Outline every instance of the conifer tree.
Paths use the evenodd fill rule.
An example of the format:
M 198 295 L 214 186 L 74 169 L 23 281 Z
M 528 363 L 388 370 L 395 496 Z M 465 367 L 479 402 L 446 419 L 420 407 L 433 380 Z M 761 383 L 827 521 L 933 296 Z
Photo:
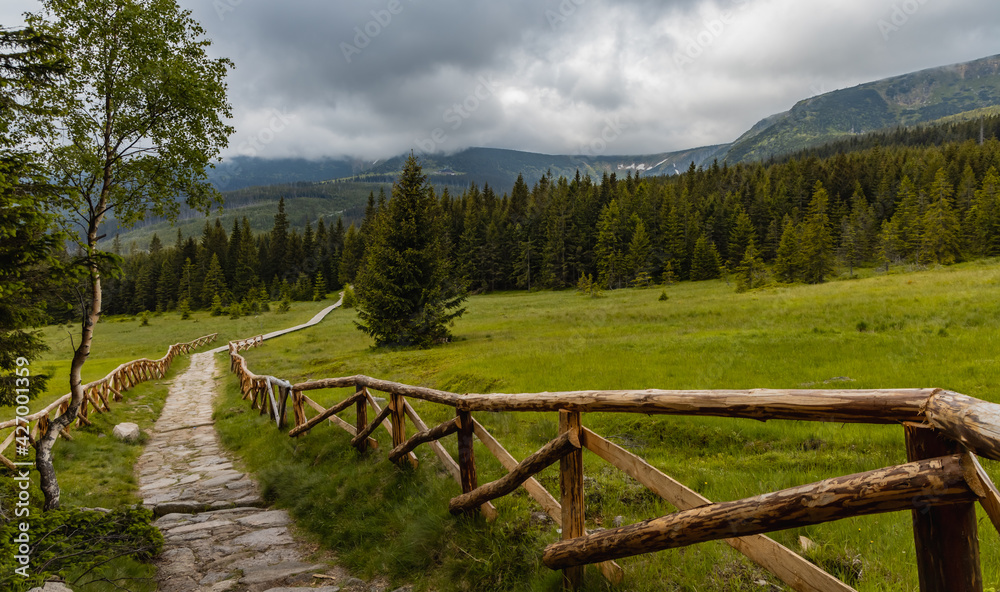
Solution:
M 364 265 L 356 278 L 358 303 L 359 329 L 373 338 L 376 345 L 414 345 L 426 347 L 450 338 L 449 326 L 466 311 L 462 304 L 466 297 L 457 279 L 447 254 L 449 248 L 440 205 L 429 187 L 415 156 L 411 153 L 392 191 L 392 196 L 373 221 Z
M 779 280 L 786 282 L 794 282 L 800 279 L 802 272 L 802 260 L 800 248 L 800 225 L 796 224 L 786 215 L 783 225 L 783 231 L 776 252 L 774 270 Z
M 981 186 L 975 193 L 967 218 L 966 229 L 970 249 L 974 254 L 982 256 L 991 256 L 1000 254 L 1000 176 L 995 167 L 990 167 L 983 179 Z
M 713 243 L 709 241 L 706 235 L 702 233 L 697 240 L 695 244 L 692 256 L 691 271 L 691 281 L 698 281 L 720 278 L 721 268 L 721 259 L 717 250 Z
M 223 295 L 227 293 L 227 286 L 224 274 L 218 256 L 213 254 L 208 267 L 202 286 L 202 302 L 212 302 L 214 308 L 214 302 L 216 298 L 220 298 L 220 307 Z
M 729 236 L 728 252 L 730 264 L 735 266 L 742 260 L 747 248 L 751 241 L 756 241 L 756 231 L 749 216 L 741 206 L 737 206 L 737 212 Z
M 751 239 L 739 264 L 736 271 L 736 280 L 737 292 L 742 292 L 762 286 L 766 281 L 766 271 L 763 260 L 757 247 L 755 241 Z
M 327 289 L 327 285 L 322 272 L 319 272 L 314 282 L 314 286 L 312 298 L 313 301 L 321 301 L 325 299 L 328 291 Z
M 628 250 L 628 264 L 631 280 L 635 280 L 641 274 L 643 274 L 643 279 L 641 283 L 648 283 L 649 277 L 649 266 L 652 248 L 650 238 L 646 230 L 645 224 L 636 215 L 634 220 L 635 224 Z
M 827 209 L 828 205 L 828 195 L 821 183 L 817 181 L 806 217 L 802 224 L 801 237 L 801 251 L 802 273 L 801 278 L 808 283 L 821 283 L 824 279 L 833 269 L 833 241 Z
M 960 255 L 960 232 L 959 221 L 952 203 L 954 188 L 951 184 L 944 169 L 939 169 L 931 189 L 930 198 L 922 221 L 923 237 L 921 252 L 921 262 L 942 264 L 946 265 L 954 263 Z
M 289 223 L 285 209 L 285 201 L 283 195 L 279 200 L 277 212 L 274 217 L 274 223 L 270 235 L 269 243 L 270 247 L 266 273 L 263 278 L 269 283 L 276 277 L 283 280 L 289 264 L 286 259 Z

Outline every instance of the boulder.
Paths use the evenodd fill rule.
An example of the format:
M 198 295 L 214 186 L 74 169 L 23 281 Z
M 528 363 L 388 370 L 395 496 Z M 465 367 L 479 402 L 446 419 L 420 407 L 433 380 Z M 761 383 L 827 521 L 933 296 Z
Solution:
M 73 592 L 65 583 L 53 581 L 48 581 L 41 587 L 36 587 L 29 590 L 28 592 Z
M 113 429 L 113 436 L 122 441 L 128 443 L 137 442 L 141 434 L 141 430 L 137 424 L 130 422 L 125 422 L 115 426 Z

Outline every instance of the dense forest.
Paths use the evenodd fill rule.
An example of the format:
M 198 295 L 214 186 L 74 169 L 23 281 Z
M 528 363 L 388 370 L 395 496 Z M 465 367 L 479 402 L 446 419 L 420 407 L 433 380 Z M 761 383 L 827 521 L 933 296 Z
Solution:
M 822 282 L 838 265 L 852 272 L 856 266 L 947 264 L 966 259 L 1000 254 L 1000 147 L 995 135 L 997 120 L 989 119 L 989 137 L 926 146 L 949 131 L 896 132 L 881 137 L 897 143 L 883 147 L 878 138 L 824 158 L 808 152 L 777 162 L 693 167 L 677 177 L 604 176 L 600 178 L 543 176 L 530 186 L 520 177 L 510 193 L 498 195 L 488 186 L 471 186 L 459 195 L 446 188 L 434 196 L 449 233 L 451 261 L 471 292 L 520 289 L 560 289 L 586 283 L 606 289 L 673 281 L 710 279 L 731 272 L 742 289 L 771 282 Z M 312 299 L 354 281 L 364 254 L 371 219 L 385 204 L 386 196 L 371 194 L 364 222 L 359 227 L 322 219 L 299 228 L 290 228 L 281 201 L 271 231 L 254 235 L 247 223 L 237 221 L 230 231 L 207 220 L 200 240 L 179 237 L 172 247 L 155 240 L 148 251 L 125 255 L 123 275 L 106 283 L 106 313 L 115 314 L 181 308 L 208 308 L 252 311 L 268 300 Z M 978 121 L 960 134 L 977 136 L 983 127 Z

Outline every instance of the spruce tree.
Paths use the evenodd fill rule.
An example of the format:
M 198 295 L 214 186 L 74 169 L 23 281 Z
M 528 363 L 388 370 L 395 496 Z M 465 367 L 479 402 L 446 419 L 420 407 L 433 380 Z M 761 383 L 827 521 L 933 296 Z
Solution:
M 415 156 L 411 153 L 397 182 L 393 185 L 391 198 L 371 222 L 365 263 L 356 280 L 358 303 L 358 328 L 373 338 L 376 345 L 414 345 L 425 347 L 449 339 L 449 326 L 466 311 L 462 306 L 466 295 L 456 278 L 448 254 L 447 238 L 442 212 L 432 189 L 428 185 Z
M 800 279 L 802 271 L 800 244 L 800 226 L 796 224 L 786 215 L 783 225 L 783 231 L 777 248 L 775 257 L 774 270 L 779 280 L 786 282 L 794 282 Z
M 971 251 L 976 255 L 989 256 L 1000 254 L 1000 175 L 994 167 L 990 167 L 981 184 L 981 188 L 975 191 L 973 200 L 967 217 L 966 230 Z
M 942 264 L 946 265 L 954 263 L 960 255 L 960 232 L 959 221 L 952 203 L 954 188 L 951 184 L 944 169 L 939 169 L 932 186 L 930 197 L 922 222 L 923 234 L 921 253 L 921 262 Z
M 703 232 L 696 242 L 692 256 L 691 271 L 691 281 L 698 281 L 719 278 L 721 271 L 721 259 L 717 250 L 713 243 L 710 242 Z
M 814 190 L 813 197 L 809 205 L 807 216 L 802 224 L 801 237 L 801 247 L 802 279 L 808 283 L 821 283 L 833 268 L 833 238 L 830 228 L 830 221 L 827 213 L 828 201 L 828 195 L 821 183 L 817 181 Z

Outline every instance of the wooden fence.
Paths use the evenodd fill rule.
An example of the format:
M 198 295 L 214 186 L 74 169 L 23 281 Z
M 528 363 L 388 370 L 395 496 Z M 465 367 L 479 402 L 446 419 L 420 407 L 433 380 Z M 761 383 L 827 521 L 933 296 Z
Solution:
M 217 334 L 210 334 L 186 343 L 173 344 L 169 347 L 165 356 L 157 360 L 141 359 L 122 364 L 102 379 L 84 385 L 84 399 L 76 420 L 77 426 L 91 425 L 88 416 L 90 408 L 99 413 L 110 411 L 110 401 L 121 401 L 125 391 L 144 381 L 165 376 L 173 360 L 177 355 L 186 354 L 204 345 L 212 342 L 217 338 Z M 73 396 L 69 393 L 61 397 L 41 410 L 29 415 L 5 421 L 0 423 L 0 430 L 13 429 L 0 444 L 0 463 L 14 471 L 16 466 L 3 454 L 14 441 L 16 436 L 27 436 L 32 445 L 47 430 L 50 420 L 66 412 Z M 59 434 L 66 439 L 73 439 L 65 428 Z
M 563 569 L 565 588 L 578 588 L 585 564 L 596 564 L 605 577 L 617 583 L 623 575 L 614 559 L 721 539 L 798 591 L 845 592 L 853 589 L 763 533 L 857 516 L 903 510 L 912 511 L 921 591 L 982 591 L 975 503 L 980 501 L 995 528 L 1000 529 L 1000 494 L 978 462 L 976 455 L 1000 461 L 1000 406 L 941 389 L 853 390 L 599 391 L 517 394 L 460 394 L 385 381 L 361 375 L 293 383 L 251 372 L 234 342 L 230 344 L 231 369 L 238 376 L 243 397 L 285 430 L 288 399 L 292 402 L 292 424 L 287 434 L 295 438 L 328 421 L 354 435 L 351 442 L 361 452 L 377 445 L 369 436 L 381 425 L 391 434 L 393 447 L 388 456 L 394 463 L 417 462 L 412 449 L 428 443 L 464 491 L 448 503 L 451 513 L 481 512 L 489 519 L 497 515 L 490 502 L 523 486 L 562 529 L 562 540 L 545 547 L 542 562 L 551 569 Z M 900 425 L 905 432 L 909 463 L 827 480 L 736 501 L 714 503 L 669 477 L 650 464 L 583 426 L 583 412 L 660 414 Z M 582 451 L 584 447 L 621 470 L 679 509 L 676 513 L 630 525 L 589 533 L 585 530 Z M 560 435 L 519 463 L 472 415 L 487 412 L 558 412 Z M 492 483 L 478 484 L 472 437 L 476 436 L 509 472 Z M 406 398 L 454 407 L 455 418 L 429 429 Z M 355 393 L 327 409 L 304 394 L 314 389 L 355 387 Z M 558 460 L 560 464 L 560 500 L 556 499 L 532 476 Z M 438 440 L 453 433 L 458 437 L 458 458 L 456 462 Z M 355 409 L 354 425 L 335 415 L 351 407 Z M 382 409 L 370 392 L 387 393 L 388 405 Z M 405 424 L 408 417 L 418 431 L 407 439 Z

